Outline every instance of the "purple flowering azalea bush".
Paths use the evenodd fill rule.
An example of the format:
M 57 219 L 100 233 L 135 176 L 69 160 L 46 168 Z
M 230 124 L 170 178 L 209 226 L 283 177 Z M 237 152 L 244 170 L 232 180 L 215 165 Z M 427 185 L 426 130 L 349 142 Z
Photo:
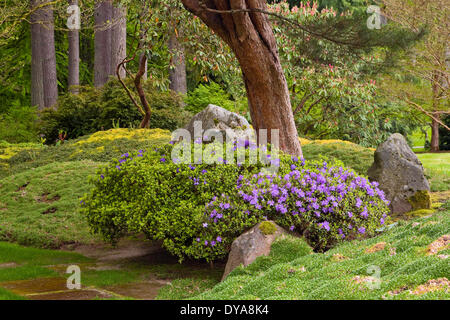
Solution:
M 389 210 L 388 202 L 376 183 L 371 183 L 364 177 L 359 176 L 352 170 L 343 168 L 341 162 L 307 161 L 282 154 L 276 162 L 279 170 L 274 174 L 262 173 L 263 163 L 235 165 L 224 162 L 217 164 L 185 164 L 175 163 L 169 158 L 174 145 L 168 145 L 148 152 L 140 151 L 134 154 L 126 154 L 100 169 L 97 176 L 90 178 L 95 188 L 82 199 L 83 210 L 94 233 L 102 234 L 104 239 L 113 243 L 127 234 L 143 232 L 150 240 L 159 240 L 169 252 L 179 257 L 180 261 L 186 258 L 203 259 L 210 261 L 226 257 L 235 238 L 259 222 L 266 220 L 273 220 L 280 225 L 304 237 L 317 252 L 327 250 L 340 241 L 371 236 L 387 222 Z M 249 149 L 248 143 L 234 148 Z

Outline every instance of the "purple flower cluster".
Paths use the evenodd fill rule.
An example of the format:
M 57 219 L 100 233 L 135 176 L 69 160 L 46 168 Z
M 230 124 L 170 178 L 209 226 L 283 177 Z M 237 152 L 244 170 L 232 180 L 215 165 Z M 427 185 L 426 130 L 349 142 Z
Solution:
M 315 225 L 317 229 L 327 232 L 334 232 L 343 240 L 353 229 L 353 224 L 360 225 L 372 217 L 376 219 L 378 225 L 384 224 L 384 217 L 378 217 L 377 206 L 384 206 L 390 203 L 385 197 L 384 192 L 378 188 L 378 184 L 369 182 L 366 178 L 360 177 L 353 172 L 340 167 L 329 167 L 326 162 L 312 169 L 298 168 L 296 163 L 299 159 L 291 158 L 294 163 L 290 165 L 290 169 L 286 174 L 265 176 L 261 173 L 246 180 L 241 175 L 237 182 L 238 193 L 244 202 L 248 204 L 254 214 L 262 210 L 275 218 L 285 216 L 293 224 L 302 224 Z M 356 230 L 361 234 L 366 234 L 366 227 L 361 227 Z M 304 166 L 304 160 L 301 160 L 301 165 Z

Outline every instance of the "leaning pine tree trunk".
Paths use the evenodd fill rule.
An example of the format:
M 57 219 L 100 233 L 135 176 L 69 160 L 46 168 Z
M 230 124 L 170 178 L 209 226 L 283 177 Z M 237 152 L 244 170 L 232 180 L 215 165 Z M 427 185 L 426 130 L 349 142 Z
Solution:
M 280 129 L 280 148 L 291 155 L 302 156 L 302 151 L 292 111 L 287 83 L 281 66 L 275 39 L 270 22 L 265 14 L 259 13 L 246 13 L 242 12 L 234 13 L 218 13 L 201 7 L 200 0 L 182 0 L 185 7 L 194 14 L 198 16 L 216 33 L 228 44 L 235 54 L 240 64 L 247 92 L 253 125 L 256 130 L 265 129 Z M 243 9 L 258 9 L 267 10 L 266 0 L 201 0 L 209 9 L 218 10 Z M 269 143 L 271 138 L 269 133 Z

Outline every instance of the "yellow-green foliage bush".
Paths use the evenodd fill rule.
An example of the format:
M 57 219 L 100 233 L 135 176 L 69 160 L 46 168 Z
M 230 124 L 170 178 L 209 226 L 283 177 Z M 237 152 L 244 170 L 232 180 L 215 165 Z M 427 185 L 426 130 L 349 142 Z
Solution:
M 33 167 L 39 167 L 54 162 L 64 162 L 71 161 L 90 160 L 100 162 L 107 162 L 114 158 L 119 157 L 122 153 L 149 149 L 154 146 L 168 143 L 171 139 L 171 135 L 169 131 L 160 129 L 112 129 L 107 131 L 100 131 L 90 135 L 67 141 L 63 144 L 56 146 L 48 146 L 34 151 L 26 150 L 20 151 L 9 158 L 7 162 L 10 166 L 9 173 L 16 172 Z
M 31 154 L 35 153 L 45 147 L 41 145 L 33 143 L 29 143 L 11 144 L 5 141 L 0 141 L 0 171 L 3 169 L 8 169 L 9 165 L 8 161 L 17 154 L 21 152 L 27 152 Z

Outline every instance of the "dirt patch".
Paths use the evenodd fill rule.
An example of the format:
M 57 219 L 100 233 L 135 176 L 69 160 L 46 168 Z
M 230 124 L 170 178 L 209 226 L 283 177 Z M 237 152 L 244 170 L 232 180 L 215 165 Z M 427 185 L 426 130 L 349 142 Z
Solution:
M 427 247 L 427 255 L 434 255 L 438 253 L 440 251 L 447 249 L 450 245 L 450 234 L 449 234 L 441 236 L 439 239 L 438 239 L 432 243 Z
M 56 207 L 52 207 L 43 212 L 41 213 L 44 215 L 55 213 L 57 210 L 57 208 Z
M 55 197 L 49 198 L 49 193 L 45 193 L 40 196 L 35 198 L 36 201 L 42 203 L 52 203 L 60 200 L 62 198 L 58 195 L 53 196 Z
M 384 250 L 386 246 L 386 242 L 380 242 L 365 250 L 365 253 L 373 253 Z
M 348 258 L 341 254 L 333 254 L 332 259 L 332 261 L 336 261 L 337 262 L 347 260 Z
M 375 283 L 380 280 L 376 278 L 371 276 L 356 276 L 351 280 L 357 284 L 362 284 L 369 283 L 367 284 L 374 283 Z
M 399 294 L 409 289 L 408 288 L 407 286 L 403 286 L 403 287 L 388 292 L 389 295 L 394 296 Z
M 445 289 L 447 293 L 449 290 L 450 285 L 450 281 L 446 278 L 441 278 L 437 279 L 434 279 L 430 280 L 426 283 L 417 287 L 415 290 L 410 292 L 412 294 L 417 295 L 421 295 L 426 293 L 435 291 L 439 290 L 443 290 Z
M 26 188 L 29 184 L 29 182 L 26 183 L 18 188 L 16 191 L 17 192 L 21 192 L 25 191 Z
M 122 296 L 131 297 L 135 299 L 144 300 L 151 300 L 155 299 L 158 294 L 159 290 L 166 285 L 170 284 L 170 282 L 161 280 L 155 280 L 146 282 L 138 283 L 132 283 L 116 286 L 108 287 L 107 290 L 114 293 Z

